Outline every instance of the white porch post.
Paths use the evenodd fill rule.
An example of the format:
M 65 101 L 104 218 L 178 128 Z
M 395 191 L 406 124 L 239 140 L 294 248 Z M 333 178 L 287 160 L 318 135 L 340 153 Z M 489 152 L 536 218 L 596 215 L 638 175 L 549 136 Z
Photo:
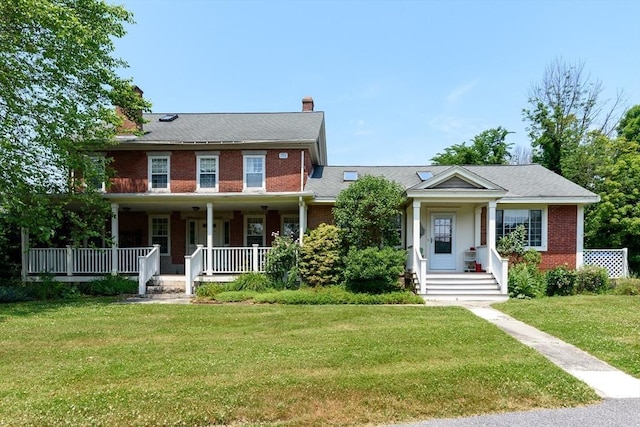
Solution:
M 306 229 L 307 220 L 306 213 L 306 205 L 302 197 L 300 195 L 299 200 L 299 244 L 302 245 L 303 243 L 303 236 Z
M 213 203 L 207 203 L 207 259 L 206 274 L 210 276 L 213 274 Z
M 412 233 L 413 237 L 412 241 L 413 249 L 419 251 L 416 253 L 420 253 L 420 219 L 421 211 L 420 207 L 421 203 L 418 201 L 413 201 L 413 222 Z M 417 265 L 417 260 L 415 257 L 416 252 L 414 250 L 414 270 Z
M 492 251 L 496 249 L 496 232 L 495 228 L 496 222 L 496 208 L 497 204 L 494 200 L 487 203 L 487 228 L 486 232 L 487 236 L 487 241 L 488 255 L 486 260 L 487 266 L 487 272 L 493 272 L 492 265 Z
M 26 281 L 27 276 L 28 272 L 28 265 L 29 253 L 28 255 L 29 247 L 29 237 L 28 230 L 24 226 L 21 230 L 21 249 L 22 269 L 21 273 L 22 275 L 23 282 Z
M 576 269 L 581 267 L 584 263 L 584 256 L 583 258 L 584 250 L 584 206 L 578 204 L 577 209 L 577 215 L 576 250 Z
M 115 276 L 118 272 L 118 250 L 119 220 L 118 211 L 119 207 L 118 203 L 112 203 L 111 206 L 112 215 L 111 226 L 111 232 L 112 242 L 111 253 L 112 261 L 111 274 Z
M 482 208 L 480 207 L 476 207 L 475 209 L 474 232 L 474 245 L 476 248 L 481 245 L 481 216 Z

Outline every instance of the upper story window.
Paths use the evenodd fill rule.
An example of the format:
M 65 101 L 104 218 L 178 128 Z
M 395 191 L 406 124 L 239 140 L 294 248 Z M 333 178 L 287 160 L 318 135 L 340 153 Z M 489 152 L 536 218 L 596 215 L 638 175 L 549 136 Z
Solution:
M 246 190 L 265 190 L 265 160 L 266 156 L 261 154 L 260 155 L 254 154 L 244 154 L 244 171 L 243 188 Z
M 217 191 L 218 187 L 218 167 L 219 157 L 216 155 L 199 155 L 197 158 L 197 191 Z
M 104 155 L 95 155 L 91 156 L 92 168 L 88 171 L 86 176 L 85 185 L 90 186 L 98 191 L 102 192 L 106 192 L 106 186 L 105 182 L 106 176 L 106 165 L 107 161 Z
M 170 187 L 170 155 L 148 155 L 148 173 L 149 191 L 169 191 Z
M 541 250 L 546 250 L 546 242 L 544 238 L 543 225 L 543 209 L 505 209 L 503 210 L 496 210 L 496 240 L 506 235 L 515 230 L 518 225 L 522 225 L 526 228 L 525 244 L 529 247 Z

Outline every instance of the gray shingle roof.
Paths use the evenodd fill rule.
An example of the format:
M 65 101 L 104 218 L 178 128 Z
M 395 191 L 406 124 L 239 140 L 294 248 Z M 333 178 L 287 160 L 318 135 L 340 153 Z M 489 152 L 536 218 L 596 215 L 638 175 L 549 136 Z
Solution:
M 169 122 L 160 122 L 159 118 L 166 115 L 157 113 L 145 114 L 144 118 L 149 121 L 144 124 L 144 135 L 138 137 L 135 141 L 146 142 L 214 142 L 266 141 L 315 141 L 320 138 L 324 120 L 324 112 L 294 112 L 290 113 L 178 113 L 178 118 Z
M 525 165 L 463 166 L 468 170 L 487 180 L 507 190 L 506 198 L 520 198 L 559 197 L 566 198 L 595 197 L 595 194 L 583 188 L 537 164 Z M 348 187 L 351 182 L 343 182 L 343 171 L 357 171 L 359 176 L 367 175 L 383 176 L 402 185 L 406 189 L 417 185 L 422 182 L 416 173 L 420 171 L 431 171 L 435 177 L 452 166 L 426 166 L 332 166 L 318 167 L 308 181 L 304 190 L 313 192 L 317 199 L 335 199 L 340 191 Z

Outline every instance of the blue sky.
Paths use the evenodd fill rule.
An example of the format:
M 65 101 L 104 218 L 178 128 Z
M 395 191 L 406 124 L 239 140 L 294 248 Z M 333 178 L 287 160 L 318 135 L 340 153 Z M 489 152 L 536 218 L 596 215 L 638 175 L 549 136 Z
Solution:
M 601 99 L 614 99 L 618 90 L 624 91 L 628 106 L 640 104 L 640 0 L 576 1 L 328 1 L 194 1 L 108 0 L 133 12 L 137 24 L 128 27 L 128 35 L 116 41 L 116 55 L 131 65 L 120 74 L 133 79 L 153 104 L 153 112 L 265 112 L 300 111 L 303 96 L 313 96 L 316 111 L 325 111 L 329 160 L 330 165 L 423 165 L 448 146 L 468 141 L 483 130 L 502 126 L 515 133 L 508 136 L 507 142 L 530 146 L 522 117 L 531 85 L 541 81 L 546 67 L 558 57 L 571 64 L 582 61 L 593 82 L 600 79 L 605 89 Z

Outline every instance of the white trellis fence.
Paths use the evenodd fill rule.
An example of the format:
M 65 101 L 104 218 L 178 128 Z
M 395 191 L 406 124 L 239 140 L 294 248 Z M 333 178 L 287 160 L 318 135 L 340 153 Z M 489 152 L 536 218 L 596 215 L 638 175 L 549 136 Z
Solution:
M 583 253 L 583 260 L 585 265 L 592 265 L 606 268 L 610 278 L 629 277 L 628 256 L 628 251 L 627 247 L 622 249 L 585 249 Z

